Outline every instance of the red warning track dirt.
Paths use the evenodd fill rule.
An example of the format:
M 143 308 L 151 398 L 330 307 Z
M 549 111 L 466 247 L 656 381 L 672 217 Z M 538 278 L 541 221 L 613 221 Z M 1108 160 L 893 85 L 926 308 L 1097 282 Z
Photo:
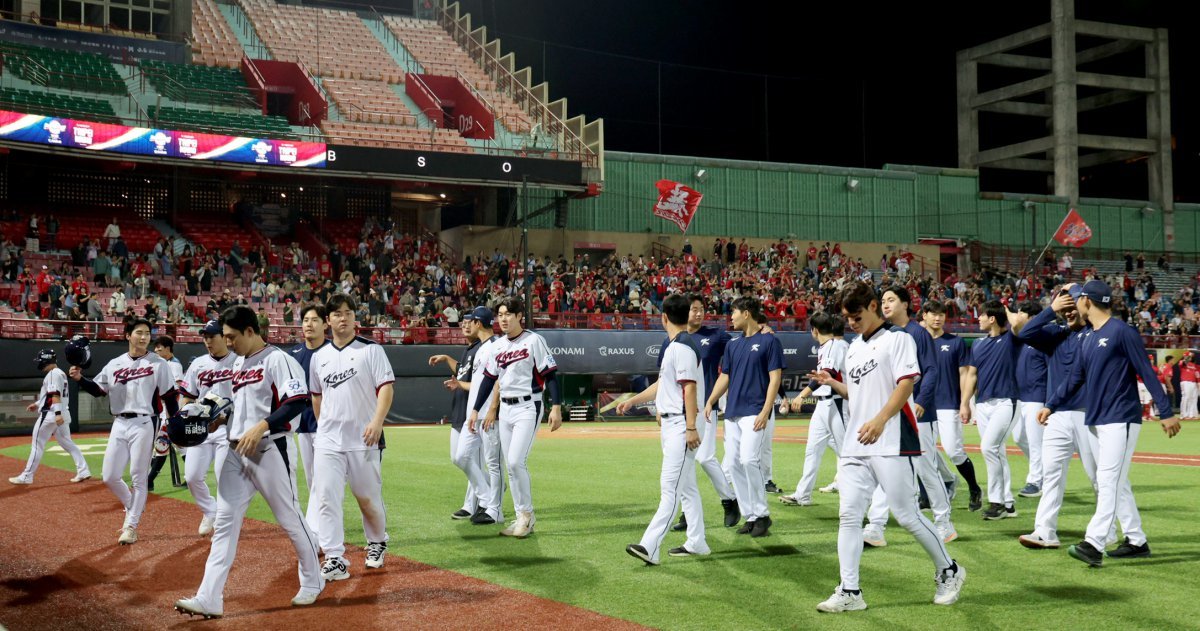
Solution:
M 0 487 L 0 624 L 12 631 L 78 629 L 82 630 L 195 628 L 272 630 L 277 629 L 468 629 L 491 628 L 592 629 L 641 629 L 638 625 L 391 555 L 383 569 L 357 573 L 350 579 L 329 585 L 315 605 L 298 609 L 289 604 L 298 587 L 295 555 L 284 533 L 276 525 L 247 519 L 226 591 L 225 618 L 208 622 L 173 612 L 173 601 L 196 593 L 210 546 L 196 535 L 199 514 L 192 504 L 151 494 L 135 546 L 117 546 L 116 541 L 122 516 L 111 493 L 96 479 L 78 484 L 69 484 L 70 473 L 42 466 L 33 485 Z M 0 455 L 0 479 L 17 475 L 24 463 Z M 0 448 L 28 441 L 28 437 L 0 438 Z M 361 549 L 348 552 L 361 557 Z

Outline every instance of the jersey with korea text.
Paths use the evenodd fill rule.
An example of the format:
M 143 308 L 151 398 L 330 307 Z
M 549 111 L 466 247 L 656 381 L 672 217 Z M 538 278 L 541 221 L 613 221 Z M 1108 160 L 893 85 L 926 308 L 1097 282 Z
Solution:
M 290 350 L 291 355 L 300 365 L 304 371 L 306 380 L 310 372 L 310 362 L 313 354 L 331 342 L 324 338 L 321 345 L 316 349 L 308 349 L 306 342 L 301 342 Z M 309 402 L 299 416 L 299 422 L 296 428 L 296 433 L 312 433 L 316 431 L 317 425 L 311 404 Z
M 452 430 L 461 430 L 466 421 L 470 396 L 469 389 L 456 388 L 453 392 L 450 418 Z M 456 368 L 454 377 L 457 381 L 471 383 L 473 366 L 476 362 L 476 356 L 482 343 L 476 339 L 472 339 L 470 346 L 464 352 Z
M 699 346 L 696 339 L 686 332 L 680 332 L 667 346 L 666 350 L 660 355 L 661 365 L 655 404 L 660 415 L 664 417 L 685 415 L 686 411 L 684 396 L 684 388 L 689 382 L 696 385 L 696 413 L 701 415 L 706 395 L 702 371 Z
M 887 420 L 884 429 L 874 444 L 866 445 L 858 440 L 859 430 L 885 407 L 899 383 L 906 379 L 917 380 L 921 378 L 915 340 L 902 329 L 886 323 L 868 337 L 860 336 L 850 343 L 846 359 L 845 380 L 849 402 L 844 442 L 840 453 L 841 457 L 920 455 L 921 451 L 917 423 L 910 401 L 906 401 L 899 412 Z
M 704 379 L 704 392 L 711 392 L 720 373 L 720 366 L 726 346 L 732 338 L 728 331 L 714 327 L 702 326 L 695 332 L 689 334 L 697 344 L 700 354 Z M 670 338 L 665 338 L 660 349 L 658 364 L 661 368 L 662 356 L 670 342 Z M 704 399 L 700 400 L 703 408 Z M 720 406 L 713 406 L 716 411 Z
M 324 346 L 312 355 L 309 374 L 309 390 L 312 396 L 320 396 L 318 426 L 314 439 L 314 447 L 338 451 L 352 451 L 383 448 L 382 439 L 378 445 L 368 447 L 361 436 L 375 415 L 379 389 L 395 382 L 393 370 L 381 346 L 370 340 L 356 336 L 342 348 L 333 343 Z
M 726 347 L 721 366 L 721 371 L 729 376 L 725 419 L 731 419 L 759 415 L 762 411 L 765 402 L 771 371 L 785 369 L 782 345 L 777 336 L 759 330 L 756 334 L 731 340 Z
M 1045 406 L 1056 412 L 1062 402 L 1079 389 L 1083 389 L 1086 409 L 1085 420 L 1086 425 L 1098 425 L 1118 423 L 1141 423 L 1142 409 L 1138 394 L 1136 377 L 1141 377 L 1159 410 L 1172 410 L 1172 402 L 1159 382 L 1150 363 L 1140 334 L 1130 325 L 1116 318 L 1111 318 L 1082 342 L 1078 355 L 1068 376 L 1050 396 Z
M 210 393 L 232 400 L 233 396 L 232 388 L 233 366 L 238 356 L 232 352 L 228 352 L 223 358 L 217 358 L 209 354 L 202 355 L 192 361 L 180 384 L 180 395 L 197 401 Z M 228 439 L 228 427 L 223 424 L 215 431 L 210 433 L 205 442 L 212 443 Z
M 47 412 L 53 404 L 51 396 L 59 396 L 61 409 L 65 422 L 69 421 L 69 391 L 67 385 L 67 378 L 65 372 L 59 368 L 55 368 L 45 375 L 36 403 L 40 412 Z M 49 420 L 54 421 L 54 414 L 48 414 Z
M 938 370 L 938 378 L 935 387 L 935 410 L 959 410 L 961 402 L 961 391 L 960 368 L 969 365 L 969 355 L 967 347 L 962 338 L 949 333 L 944 333 L 939 337 L 933 339 Z
M 975 340 L 971 347 L 971 365 L 977 368 L 977 379 L 976 400 L 980 402 L 996 399 L 1016 399 L 1018 394 L 1016 375 L 1016 362 L 1020 347 L 1011 332 L 1007 330 L 998 335 L 981 337 Z
M 136 358 L 126 353 L 115 358 L 106 364 L 94 381 L 106 394 L 109 400 L 111 413 L 115 415 L 128 414 L 157 415 L 163 410 L 162 397 L 177 390 L 168 362 L 152 352 L 148 352 Z
M 496 342 L 497 346 L 485 370 L 485 376 L 496 379 L 502 398 L 521 398 L 542 393 L 545 381 L 557 370 L 556 363 L 543 338 L 539 335 L 528 330 L 524 330 L 516 338 L 502 337 Z
M 917 421 L 926 422 L 936 422 L 935 388 L 938 377 L 936 354 L 933 338 L 929 332 L 915 320 L 911 319 L 902 329 L 913 337 L 917 348 L 919 367 L 922 373 L 922 378 L 914 387 L 913 401 L 924 409 L 923 416 Z
M 1033 346 L 1021 344 L 1016 367 L 1016 375 L 1018 387 L 1018 399 L 1023 402 L 1044 402 L 1047 395 L 1046 387 L 1047 381 L 1047 355 Z
M 474 405 L 483 381 L 483 372 L 497 349 L 498 343 L 502 338 L 495 335 L 480 344 L 474 355 L 469 375 L 464 379 L 460 377 L 460 380 L 471 382 L 466 403 L 468 412 L 474 409 Z M 499 388 L 493 388 L 492 392 L 482 407 L 481 419 L 485 416 Z
M 303 369 L 289 354 L 274 346 L 268 345 L 253 354 L 236 359 L 233 366 L 234 374 L 232 381 L 233 403 L 233 413 L 229 423 L 228 435 L 231 441 L 241 440 L 244 432 L 269 416 L 282 406 L 292 401 L 308 400 L 309 394 Z M 282 432 L 277 432 L 271 436 L 276 438 L 296 429 L 292 423 Z
M 1047 354 L 1047 399 L 1052 394 L 1069 373 L 1082 343 L 1091 333 L 1091 329 L 1085 327 L 1076 332 L 1056 321 L 1056 315 L 1051 309 L 1046 309 L 1028 321 L 1017 336 L 1018 341 L 1035 347 Z M 1083 391 L 1078 391 L 1058 407 L 1058 411 L 1083 411 Z
M 832 338 L 818 348 L 817 370 L 827 372 L 837 381 L 844 381 L 844 374 L 845 358 L 849 345 L 843 338 Z M 837 399 L 842 398 L 828 385 L 817 386 L 815 382 L 809 384 L 813 386 L 812 395 L 819 398 L 830 397 Z

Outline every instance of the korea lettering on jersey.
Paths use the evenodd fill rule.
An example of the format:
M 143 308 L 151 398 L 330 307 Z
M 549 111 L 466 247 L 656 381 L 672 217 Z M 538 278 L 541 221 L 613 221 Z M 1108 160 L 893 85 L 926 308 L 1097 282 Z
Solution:
M 917 422 L 910 402 L 906 402 L 899 413 L 887 420 L 883 431 L 875 443 L 868 445 L 861 443 L 858 438 L 859 430 L 886 406 L 898 384 L 905 379 L 919 379 L 921 375 L 918 365 L 916 343 L 912 337 L 901 329 L 886 325 L 875 331 L 869 338 L 860 336 L 851 343 L 846 355 L 845 372 L 849 406 L 845 437 L 840 455 L 844 457 L 875 456 L 921 455 Z
M 234 372 L 233 366 L 237 359 L 237 354 L 230 352 L 220 359 L 207 354 L 193 360 L 180 383 L 181 395 L 197 401 L 210 393 L 233 400 L 232 383 Z M 209 435 L 205 442 L 213 443 L 228 439 L 228 431 L 226 425 L 222 425 Z
M 134 414 L 154 416 L 163 410 L 162 397 L 176 390 L 176 385 L 168 363 L 156 354 L 149 352 L 135 359 L 127 353 L 115 358 L 104 367 L 94 381 L 106 394 L 109 400 L 111 413 L 115 415 L 126 414 Z
M 485 369 L 485 375 L 496 380 L 503 398 L 514 398 L 541 393 L 547 377 L 558 368 L 543 338 L 538 334 L 525 330 L 515 338 L 502 337 L 496 342 L 497 346 Z
M 308 399 L 309 393 L 304 373 L 298 362 L 287 353 L 273 346 L 267 346 L 253 354 L 235 359 L 233 367 L 234 373 L 231 384 L 233 396 L 233 416 L 230 420 L 228 434 L 231 441 L 240 440 L 245 431 L 272 414 L 275 410 L 291 401 Z M 296 429 L 289 425 L 287 431 Z M 284 434 L 278 432 L 271 437 Z
M 684 415 L 686 411 L 684 397 L 684 386 L 688 383 L 694 383 L 696 387 L 696 408 L 698 416 L 702 414 L 703 404 L 707 397 L 704 385 L 704 379 L 697 340 L 685 332 L 681 332 L 668 345 L 661 358 L 660 376 L 655 402 L 656 407 L 663 417 Z
M 502 338 L 498 335 L 491 338 L 481 343 L 474 355 L 473 362 L 469 369 L 469 378 L 458 377 L 462 381 L 470 381 L 470 386 L 466 408 L 468 415 L 473 408 L 483 381 L 482 375 L 491 360 Z M 493 388 L 492 392 L 482 406 L 482 410 L 488 410 L 490 406 L 498 388 Z M 463 368 L 460 363 L 460 374 Z
M 345 346 L 340 348 L 333 344 L 326 345 L 314 353 L 310 361 L 308 385 L 310 394 L 321 396 L 317 431 L 314 438 L 314 447 L 336 451 L 353 451 L 382 448 L 381 444 L 368 447 L 362 438 L 363 432 L 374 416 L 380 389 L 395 381 L 393 370 L 381 346 L 362 337 L 355 337 Z
M 69 391 L 67 386 L 66 375 L 61 369 L 56 368 L 45 375 L 36 403 L 40 412 L 48 412 L 52 404 L 51 397 L 55 395 L 60 397 L 61 410 L 64 418 L 64 422 L 69 422 Z

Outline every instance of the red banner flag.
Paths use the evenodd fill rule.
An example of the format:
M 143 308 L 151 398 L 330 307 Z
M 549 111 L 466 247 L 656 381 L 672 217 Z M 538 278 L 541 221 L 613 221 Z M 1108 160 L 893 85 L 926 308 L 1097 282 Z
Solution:
M 1076 210 L 1072 208 L 1064 219 L 1062 223 L 1054 235 L 1054 239 L 1063 245 L 1068 246 L 1080 247 L 1088 242 L 1092 236 L 1092 231 Z
M 668 180 L 660 180 L 656 184 L 660 196 L 654 207 L 654 215 L 672 221 L 685 233 L 697 210 L 703 196 L 700 192 L 676 182 Z

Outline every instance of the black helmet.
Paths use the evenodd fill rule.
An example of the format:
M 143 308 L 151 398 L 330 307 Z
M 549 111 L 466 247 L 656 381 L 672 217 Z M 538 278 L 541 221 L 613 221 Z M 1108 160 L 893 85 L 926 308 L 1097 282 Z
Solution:
M 78 366 L 82 369 L 86 369 L 90 367 L 91 363 L 91 354 L 88 337 L 81 335 L 75 335 L 68 343 L 65 348 L 64 353 L 66 359 L 69 364 L 73 366 Z
M 53 349 L 45 348 L 38 352 L 35 358 L 39 371 L 48 365 L 56 363 L 56 353 Z

